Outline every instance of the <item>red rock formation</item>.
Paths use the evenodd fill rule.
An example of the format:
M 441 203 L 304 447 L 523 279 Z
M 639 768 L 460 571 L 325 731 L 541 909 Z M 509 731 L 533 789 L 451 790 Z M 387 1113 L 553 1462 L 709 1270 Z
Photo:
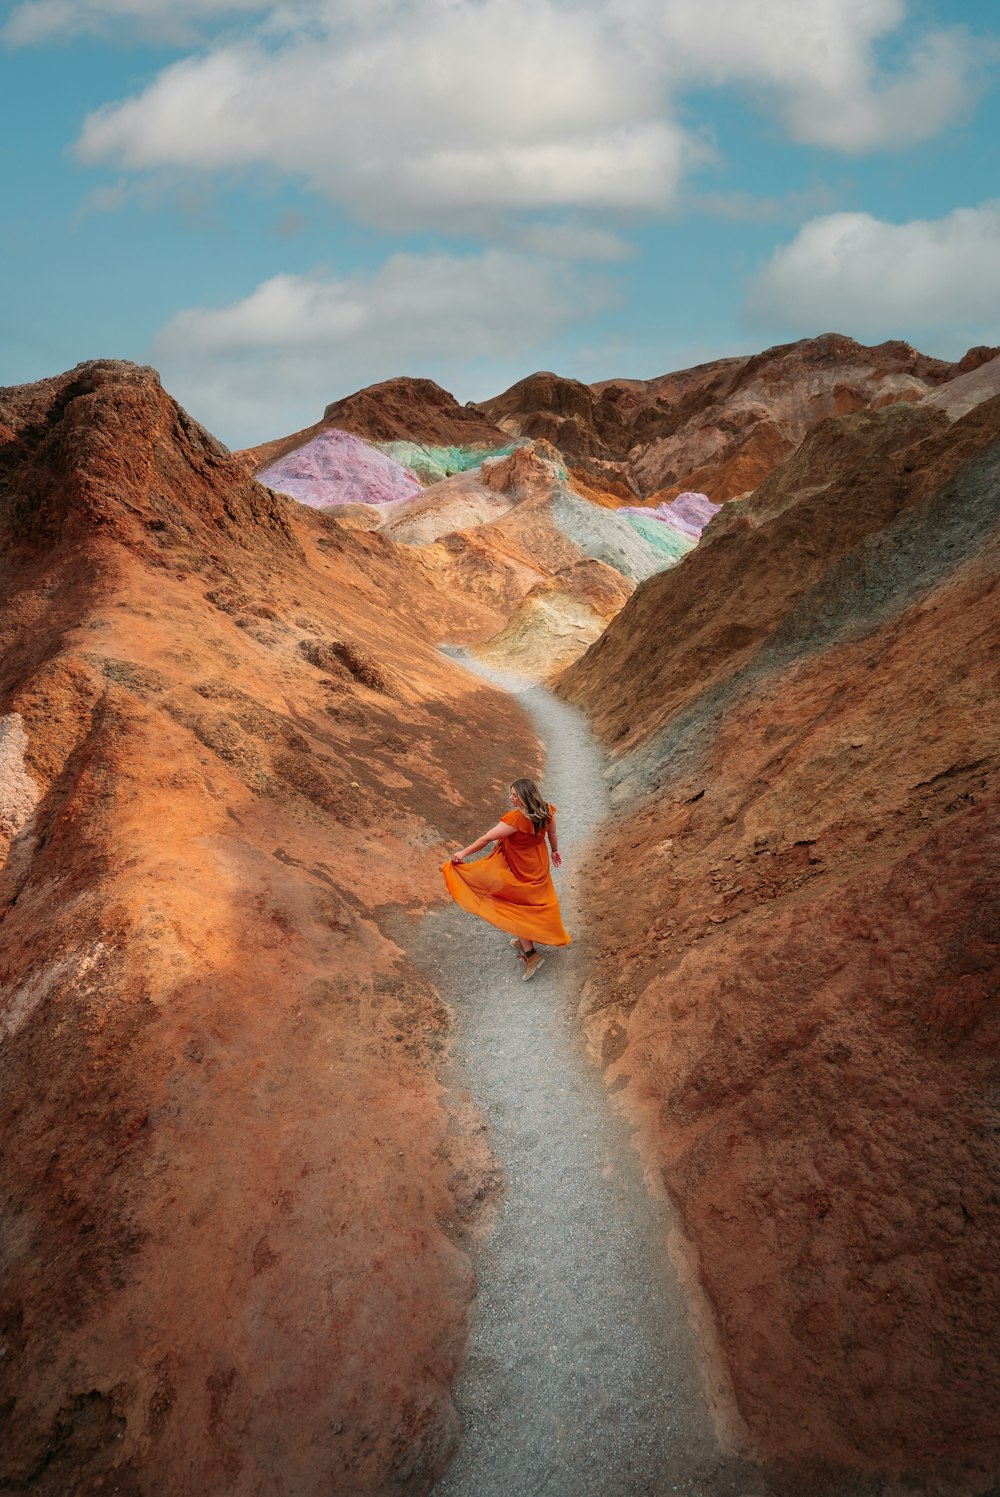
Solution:
M 434 889 L 444 838 L 454 838 L 534 749 L 519 713 L 445 662 L 432 642 L 492 632 L 500 615 L 442 589 L 409 551 L 272 496 L 164 394 L 153 371 L 107 362 L 0 395 L 0 528 L 4 538 L 0 624 L 0 851 L 10 851 L 0 875 L 3 1191 L 0 1219 L 0 1485 L 48 1494 L 112 1491 L 158 1497 L 220 1492 L 427 1491 L 456 1438 L 448 1385 L 461 1357 L 472 1276 L 461 1243 L 494 1186 L 480 1134 L 445 1111 L 434 1078 L 449 1023 L 435 992 L 407 966 L 397 939 Z
M 897 407 L 824 424 L 744 505 L 723 510 L 697 552 L 639 588 L 599 642 L 562 678 L 565 695 L 587 707 L 613 752 L 618 812 L 614 845 L 603 848 L 588 879 L 594 971 L 582 1008 L 590 1037 L 639 1132 L 644 1158 L 674 1198 L 741 1413 L 757 1454 L 791 1464 L 794 1490 L 813 1490 L 821 1464 L 905 1476 L 914 1490 L 993 1492 L 1000 1467 L 1000 1283 L 994 1247 L 1000 1227 L 995 1092 L 1000 1036 L 1000 720 L 996 712 L 1000 615 L 1000 397 L 951 424 L 937 409 Z
M 247 449 L 242 455 L 255 472 L 307 442 L 325 427 L 335 427 L 376 443 L 403 440 L 432 445 L 468 447 L 481 445 L 485 449 L 505 445 L 508 439 L 477 406 L 459 404 L 453 396 L 429 379 L 398 377 L 370 386 L 327 406 L 321 421 L 300 432 Z
M 900 400 L 913 400 L 953 375 L 956 366 L 924 356 L 903 342 L 889 342 L 869 348 L 839 335 L 829 334 L 764 351 L 755 357 L 723 359 L 648 381 L 616 380 L 587 385 L 546 373 L 533 375 L 480 406 L 485 415 L 510 434 L 545 438 L 562 451 L 568 462 L 610 493 L 622 495 L 622 485 L 636 495 L 665 499 L 685 490 L 705 492 L 717 503 L 751 489 L 797 448 L 808 431 L 827 417 Z

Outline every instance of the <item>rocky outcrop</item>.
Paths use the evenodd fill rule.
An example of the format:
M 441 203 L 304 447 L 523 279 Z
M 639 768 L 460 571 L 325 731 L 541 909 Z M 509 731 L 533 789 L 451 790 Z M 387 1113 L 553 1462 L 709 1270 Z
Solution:
M 582 478 L 625 496 L 671 498 L 684 490 L 700 491 L 718 503 L 751 489 L 794 451 L 810 429 L 828 417 L 903 400 L 918 400 L 960 368 L 923 355 L 905 343 L 891 342 L 869 348 L 834 333 L 765 351 L 754 357 L 724 359 L 647 381 L 616 380 L 587 385 L 546 373 L 530 376 L 496 398 L 481 403 L 481 411 L 507 433 L 545 439 L 557 447 Z
M 608 381 L 593 385 L 537 373 L 481 407 L 462 407 L 430 381 L 397 379 L 370 387 L 328 407 L 319 426 L 242 455 L 268 485 L 313 506 L 350 506 L 350 525 L 380 530 L 407 544 L 434 548 L 427 565 L 487 604 L 510 613 L 532 589 L 589 556 L 635 582 L 673 564 L 697 543 L 702 525 L 720 501 L 744 497 L 791 457 L 807 433 L 829 416 L 923 401 L 937 385 L 943 402 L 956 374 L 970 386 L 950 397 L 955 410 L 967 410 L 989 383 L 988 349 L 971 351 L 962 367 L 927 358 L 903 342 L 868 348 L 833 334 L 772 349 L 756 357 L 725 359 L 649 381 Z M 563 586 L 532 604 L 532 655 L 538 655 L 544 618 L 553 626 L 548 670 L 568 663 L 568 642 L 591 637 L 596 618 L 586 598 L 571 599 Z M 558 610 L 565 605 L 575 614 L 574 626 L 555 628 Z M 696 524 L 673 503 L 701 505 Z
M 524 443 L 509 453 L 483 460 L 477 468 L 429 487 L 417 498 L 395 507 L 382 523 L 381 533 L 420 551 L 422 562 L 450 587 L 482 599 L 509 616 L 482 658 L 517 671 L 547 678 L 582 652 L 596 637 L 631 591 L 635 581 L 672 564 L 694 541 L 680 537 L 662 515 L 633 516 L 623 509 L 596 505 L 574 491 L 558 453 L 545 442 Z
M 486 643 L 474 647 L 473 653 L 485 663 L 530 679 L 549 680 L 578 658 L 603 632 L 634 589 L 634 583 L 606 564 L 589 558 L 578 561 L 530 589 L 512 613 L 504 629 Z
M 477 1121 L 445 1110 L 436 1077 L 450 1022 L 431 985 L 407 965 L 400 938 L 436 888 L 438 862 L 535 747 L 518 712 L 441 657 L 434 641 L 482 638 L 502 622 L 495 609 L 445 590 L 415 553 L 284 500 L 246 477 L 244 467 L 172 402 L 152 371 L 103 362 L 0 395 L 0 791 L 2 819 L 0 1006 L 4 1178 L 0 1233 L 0 1486 L 52 1494 L 109 1490 L 162 1497 L 214 1492 L 427 1491 L 457 1438 L 449 1385 L 461 1356 L 473 1280 L 463 1244 L 497 1189 Z
M 324 422 L 377 442 L 401 439 L 431 445 L 481 446 L 485 448 L 505 445 L 505 438 L 496 426 L 474 405 L 460 405 L 451 394 L 429 379 L 395 378 L 372 386 L 327 406 L 323 418 Z
M 264 443 L 241 454 L 253 472 L 258 471 L 304 445 L 326 428 L 335 428 L 376 444 L 406 443 L 432 447 L 474 448 L 486 452 L 496 447 L 508 445 L 509 439 L 478 407 L 460 405 L 453 396 L 429 379 L 397 377 L 365 388 L 327 406 L 320 422 L 293 435 Z
M 664 1182 L 680 1213 L 693 1280 L 698 1283 L 754 1450 L 788 1465 L 795 1490 L 814 1490 L 835 1468 L 901 1476 L 913 1490 L 992 1492 L 1000 1465 L 1000 1282 L 993 1247 L 1000 1224 L 993 1096 L 998 1056 L 1000 749 L 996 644 L 1000 593 L 1000 399 L 993 398 L 952 423 L 934 406 L 892 406 L 828 421 L 743 504 L 727 506 L 681 565 L 641 585 L 601 639 L 563 677 L 562 691 L 587 709 L 614 756 L 615 836 L 588 873 L 593 975 L 581 1008 L 590 1039 L 631 1118 L 650 1174 Z
M 942 408 L 951 420 L 957 420 L 981 403 L 1000 393 L 1000 358 L 993 349 L 974 349 L 957 367 L 959 371 L 956 376 L 927 397 L 927 404 Z M 990 353 L 996 356 L 991 358 L 984 357 Z

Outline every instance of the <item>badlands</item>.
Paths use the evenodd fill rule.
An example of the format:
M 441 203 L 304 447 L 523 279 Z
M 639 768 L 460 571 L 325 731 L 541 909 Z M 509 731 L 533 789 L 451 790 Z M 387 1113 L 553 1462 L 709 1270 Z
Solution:
M 43 1496 L 430 1492 L 659 1492 L 986 1497 L 1000 1482 L 1000 1136 L 997 1117 L 1000 799 L 1000 350 L 976 349 L 951 365 L 894 342 L 869 349 L 833 334 L 644 381 L 577 382 L 539 373 L 479 406 L 463 406 L 426 379 L 394 379 L 332 404 L 313 427 L 232 455 L 170 398 L 151 369 L 104 361 L 0 393 L 0 850 L 3 1203 L 0 1219 L 0 1488 Z M 445 928 L 441 860 L 490 824 L 515 773 L 557 772 L 577 720 L 591 727 L 589 805 L 603 808 L 574 856 L 572 966 L 555 954 L 530 989 L 589 1062 L 563 1094 L 555 1075 L 537 1119 L 511 1095 L 515 1132 L 556 1134 L 588 1084 L 595 1092 L 567 1148 L 607 1117 L 633 1129 L 625 1151 L 640 1172 L 608 1230 L 652 1243 L 638 1286 L 646 1321 L 675 1314 L 679 1405 L 678 1461 L 652 1477 L 626 1465 L 633 1404 L 665 1440 L 677 1409 L 617 1369 L 607 1395 L 623 1465 L 588 1469 L 590 1427 L 568 1427 L 551 1471 L 456 1476 L 476 1427 L 475 1379 L 494 1376 L 475 1343 L 477 1300 L 490 1304 L 490 1241 L 520 1185 L 460 1027 L 492 1001 Z M 609 1189 L 630 1167 L 608 1144 Z

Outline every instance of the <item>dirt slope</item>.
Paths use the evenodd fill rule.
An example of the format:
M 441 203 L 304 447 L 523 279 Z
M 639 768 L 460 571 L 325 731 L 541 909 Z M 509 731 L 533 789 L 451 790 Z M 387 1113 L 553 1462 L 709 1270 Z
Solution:
M 408 921 L 436 894 L 436 863 L 535 748 L 522 718 L 502 696 L 472 683 L 434 651 L 434 640 L 492 633 L 497 614 L 441 589 L 416 555 L 280 499 L 245 477 L 243 467 L 166 397 L 152 370 L 93 363 L 42 384 L 0 392 L 0 520 L 4 542 L 0 636 L 0 873 L 3 1191 L 0 1221 L 0 1485 L 53 1497 L 110 1490 L 150 1497 L 229 1492 L 426 1491 L 456 1438 L 449 1384 L 461 1354 L 472 1280 L 463 1242 L 494 1185 L 477 1126 L 446 1113 L 434 1075 L 448 1036 L 448 1013 L 400 949 Z
M 724 510 L 698 551 L 638 589 L 601 640 L 562 678 L 565 695 L 586 707 L 615 756 L 616 835 L 590 873 L 593 979 L 582 1006 L 590 1038 L 640 1132 L 642 1153 L 677 1203 L 742 1413 L 760 1455 L 791 1463 L 796 1490 L 811 1490 L 824 1466 L 900 1475 L 916 1492 L 994 1491 L 1000 1464 L 1000 1284 L 994 1245 L 1000 1228 L 1000 1156 L 995 1119 L 1000 997 L 1000 717 L 1000 398 L 950 424 L 941 410 L 899 407 L 841 418 L 821 427 L 735 518 Z

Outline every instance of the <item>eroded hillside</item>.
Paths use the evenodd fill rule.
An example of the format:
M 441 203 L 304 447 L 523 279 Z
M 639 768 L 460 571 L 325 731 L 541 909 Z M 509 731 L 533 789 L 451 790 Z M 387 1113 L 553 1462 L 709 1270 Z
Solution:
M 830 417 L 901 401 L 918 402 L 937 386 L 996 354 L 997 350 L 974 350 L 957 366 L 927 356 L 899 341 L 868 347 L 836 333 L 771 348 L 755 356 L 723 359 L 649 380 L 608 380 L 589 385 L 550 374 L 533 374 L 479 408 L 506 433 L 546 439 L 562 451 L 575 477 L 601 484 L 623 496 L 669 498 L 684 490 L 703 491 L 717 503 L 751 490 L 793 453 L 810 430 Z
M 406 965 L 402 932 L 438 890 L 437 864 L 536 747 L 507 698 L 472 684 L 434 649 L 435 642 L 493 633 L 500 615 L 441 586 L 415 553 L 272 495 L 165 395 L 151 369 L 93 363 L 41 384 L 0 392 L 0 521 L 4 534 L 0 760 L 4 869 L 0 888 L 4 1171 L 0 1484 L 47 1495 L 106 1490 L 138 1494 L 426 1490 L 456 1439 L 449 1385 L 462 1353 L 472 1278 L 463 1243 L 496 1185 L 477 1124 L 445 1109 L 436 1077 L 448 1039 L 448 1016 L 432 987 Z
M 741 505 L 726 507 L 684 564 L 640 586 L 602 638 L 562 679 L 566 697 L 585 706 L 614 755 L 616 820 L 589 873 L 591 978 L 581 1008 L 592 1045 L 639 1130 L 643 1155 L 680 1210 L 690 1256 L 754 1449 L 791 1466 L 809 1490 L 822 1463 L 988 1492 L 1000 1463 L 1000 1289 L 993 1250 L 1000 1222 L 996 1112 L 1000 959 L 1000 716 L 1000 398 L 950 422 L 938 406 L 901 406 L 846 416 L 818 428 L 793 459 Z

